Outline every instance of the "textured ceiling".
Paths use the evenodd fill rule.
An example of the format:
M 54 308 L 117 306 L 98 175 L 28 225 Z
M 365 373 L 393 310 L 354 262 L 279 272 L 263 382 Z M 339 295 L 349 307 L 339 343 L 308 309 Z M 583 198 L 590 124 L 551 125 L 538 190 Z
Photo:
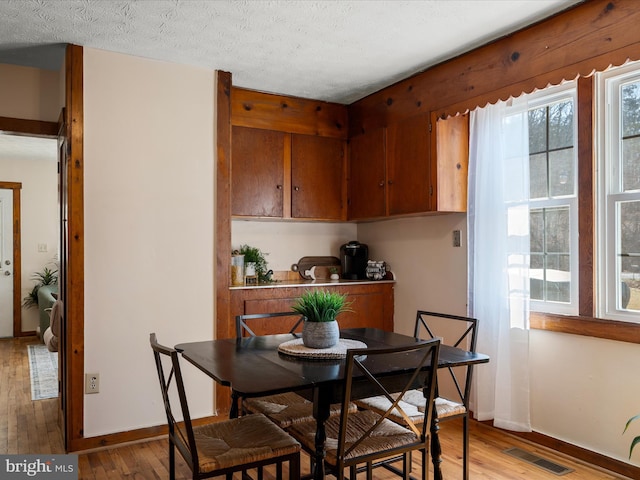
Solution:
M 65 44 L 69 43 L 153 59 L 232 72 L 234 85 L 258 90 L 349 104 L 371 93 L 435 64 L 507 34 L 577 3 L 582 0 L 415 0 L 411 1 L 363 0 L 208 0 L 0 0 L 0 62 L 56 70 L 62 67 Z M 56 156 L 55 141 L 0 135 L 0 155 Z
M 269 0 L 202 1 L 194 0 L 0 0 L 0 63 L 11 63 L 57 69 L 61 64 L 64 43 L 69 43 L 154 59 L 232 72 L 234 85 L 273 92 L 338 102 L 347 104 L 432 65 L 513 31 L 574 4 L 579 0 L 420 0 L 409 1 L 361 0 Z

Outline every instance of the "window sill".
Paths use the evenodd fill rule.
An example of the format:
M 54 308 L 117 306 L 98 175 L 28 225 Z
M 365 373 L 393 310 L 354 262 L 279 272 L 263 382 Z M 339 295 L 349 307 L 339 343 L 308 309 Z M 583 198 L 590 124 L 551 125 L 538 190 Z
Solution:
M 640 324 L 611 320 L 605 320 L 591 317 L 577 316 L 567 316 L 535 312 L 531 312 L 530 319 L 530 328 L 535 329 L 594 337 L 630 343 L 640 344 Z

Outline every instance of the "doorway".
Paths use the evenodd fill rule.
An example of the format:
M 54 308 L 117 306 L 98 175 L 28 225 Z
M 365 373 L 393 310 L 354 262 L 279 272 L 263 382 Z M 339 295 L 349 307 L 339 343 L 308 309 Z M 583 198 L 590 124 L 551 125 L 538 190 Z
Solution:
M 0 299 L 0 337 L 14 337 L 34 335 L 40 326 L 42 313 L 38 308 L 34 287 L 40 274 L 46 269 L 53 270 L 57 269 L 60 229 L 58 201 L 57 142 L 56 138 L 47 138 L 5 134 L 0 134 L 0 170 L 2 174 L 0 181 L 0 225 L 2 232 L 0 243 Z

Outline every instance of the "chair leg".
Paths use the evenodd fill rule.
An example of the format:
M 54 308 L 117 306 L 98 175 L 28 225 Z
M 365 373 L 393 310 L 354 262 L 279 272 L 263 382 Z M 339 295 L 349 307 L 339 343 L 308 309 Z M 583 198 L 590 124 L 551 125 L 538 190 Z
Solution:
M 170 480 L 175 480 L 175 446 L 170 436 L 169 439 L 169 468 Z
M 367 465 L 366 472 L 366 476 L 367 480 L 372 480 L 373 478 L 373 473 L 372 462 L 367 462 L 366 467 Z M 354 479 L 352 480 L 355 480 L 355 476 Z
M 289 461 L 289 480 L 300 480 L 301 474 L 301 460 L 299 452 L 298 454 L 291 457 Z
M 463 416 L 463 480 L 469 480 L 469 422 L 468 415 Z
M 276 476 L 277 480 L 279 480 L 283 478 L 283 462 L 279 461 L 276 464 Z

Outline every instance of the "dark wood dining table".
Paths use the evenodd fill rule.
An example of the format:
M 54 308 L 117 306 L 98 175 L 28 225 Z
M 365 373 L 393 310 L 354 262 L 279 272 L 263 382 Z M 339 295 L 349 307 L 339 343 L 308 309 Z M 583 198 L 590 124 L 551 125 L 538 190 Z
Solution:
M 341 401 L 341 386 L 344 375 L 344 359 L 317 360 L 294 357 L 278 352 L 278 345 L 294 338 L 297 334 L 280 334 L 276 335 L 221 339 L 179 344 L 175 346 L 185 359 L 220 384 L 231 388 L 234 393 L 241 397 L 254 397 L 294 391 L 299 393 L 313 401 L 313 415 L 317 422 L 316 445 L 313 478 L 319 480 L 324 479 L 324 444 L 326 437 L 324 423 L 329 417 L 330 405 Z M 419 341 L 414 337 L 372 328 L 342 329 L 339 337 L 361 341 L 370 348 L 397 346 Z M 441 344 L 439 353 L 438 368 L 451 367 L 484 363 L 490 361 L 488 356 Z M 434 470 L 434 478 L 438 480 L 442 478 L 440 466 L 440 446 L 435 421 L 431 430 L 431 453 Z M 379 365 L 379 373 L 387 373 L 392 366 Z M 237 406 L 232 405 L 231 416 L 237 415 Z M 362 396 L 371 394 L 363 391 Z

